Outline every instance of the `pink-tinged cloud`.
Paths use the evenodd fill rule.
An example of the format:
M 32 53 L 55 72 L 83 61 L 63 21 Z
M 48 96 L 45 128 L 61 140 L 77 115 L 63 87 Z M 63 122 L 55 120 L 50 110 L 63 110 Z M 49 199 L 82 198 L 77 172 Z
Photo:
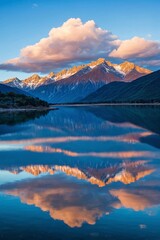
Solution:
M 6 194 L 14 196 L 19 197 L 24 204 L 33 205 L 39 208 L 44 212 L 48 212 L 53 219 L 62 221 L 66 224 L 71 227 L 81 227 L 85 223 L 92 225 L 94 225 L 98 219 L 102 217 L 104 214 L 112 212 L 113 210 L 112 204 L 118 205 L 119 201 L 109 193 L 109 191 L 104 188 L 99 188 L 86 182 L 78 180 L 74 181 L 70 178 L 59 174 L 57 175 L 47 176 L 25 181 L 18 181 L 12 184 L 1 185 L 0 190 Z
M 124 59 L 133 58 L 137 59 L 138 58 L 148 58 L 160 55 L 160 42 L 156 41 L 147 40 L 143 38 L 138 37 L 134 37 L 131 39 L 122 41 L 118 48 L 113 50 L 109 55 L 111 57 L 119 58 Z
M 47 37 L 40 39 L 40 41 L 35 44 L 26 47 L 21 49 L 19 57 L 11 59 L 4 63 L 0 64 L 0 69 L 5 70 L 12 71 L 35 72 L 40 72 L 44 73 L 65 67 L 69 67 L 73 64 L 78 64 L 85 61 L 95 60 L 96 58 L 103 57 L 107 58 L 108 57 L 132 60 L 133 61 L 142 65 L 160 66 L 160 41 L 147 40 L 143 38 L 138 37 L 134 37 L 130 39 L 121 41 L 118 37 L 111 32 L 103 29 L 97 26 L 93 20 L 88 21 L 84 23 L 78 18 L 70 18 L 59 27 L 51 29 Z
M 0 69 L 30 72 L 34 71 L 41 72 L 46 72 L 53 69 L 62 67 L 74 62 L 81 62 L 81 61 L 94 59 L 103 55 L 107 56 L 114 48 L 118 46 L 119 41 L 115 35 L 108 31 L 97 27 L 93 20 L 87 21 L 86 23 L 82 23 L 81 19 L 77 18 L 78 19 L 72 18 L 63 23 L 63 25 L 57 28 L 52 28 L 47 38 L 42 38 L 38 43 L 28 46 L 22 49 L 18 58 L 10 59 L 5 63 L 0 65 Z

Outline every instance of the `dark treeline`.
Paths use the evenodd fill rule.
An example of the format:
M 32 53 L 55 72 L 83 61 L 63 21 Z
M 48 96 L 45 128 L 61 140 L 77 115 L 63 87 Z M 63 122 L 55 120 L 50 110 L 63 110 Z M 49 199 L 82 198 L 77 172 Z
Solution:
M 32 108 L 45 107 L 49 107 L 49 104 L 46 102 L 37 98 L 34 98 L 30 96 L 22 95 L 24 94 L 19 94 L 11 92 L 7 93 L 1 93 L 0 91 L 0 108 Z

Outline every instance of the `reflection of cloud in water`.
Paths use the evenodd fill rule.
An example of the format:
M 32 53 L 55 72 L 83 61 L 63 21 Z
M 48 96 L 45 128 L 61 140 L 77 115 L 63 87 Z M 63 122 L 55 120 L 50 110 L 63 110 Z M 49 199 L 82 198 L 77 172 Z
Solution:
M 54 148 L 47 146 L 39 146 L 29 145 L 31 146 L 26 146 L 25 149 L 30 151 L 37 152 L 54 153 L 62 153 L 65 155 L 73 157 L 87 157 L 85 156 L 93 157 L 110 158 L 132 158 L 141 157 L 150 158 L 154 157 L 155 158 L 159 156 L 156 152 L 146 151 L 129 151 L 111 152 L 89 152 L 83 153 L 75 152 L 58 148 Z
M 35 179 L 7 184 L 0 187 L 0 190 L 6 194 L 20 197 L 21 201 L 30 205 L 34 205 L 38 207 L 43 211 L 48 211 L 53 219 L 57 220 L 61 220 L 65 223 L 71 227 L 81 227 L 84 222 L 87 222 L 89 224 L 94 224 L 103 214 L 110 213 L 115 209 L 123 207 L 127 208 L 131 208 L 136 211 L 145 209 L 160 204 L 160 189 L 150 188 L 146 189 L 140 186 L 136 189 L 135 187 L 122 189 L 115 189 L 109 190 L 107 187 L 101 188 L 83 181 L 74 180 L 70 178 L 63 175 L 54 175 L 52 176 L 47 176 Z
M 94 224 L 98 218 L 100 218 L 103 214 L 112 210 L 112 205 L 116 200 L 110 193 L 106 191 L 106 189 L 99 188 L 95 185 L 91 185 L 85 182 L 80 183 L 72 181 L 74 179 L 69 179 L 63 176 L 56 175 L 54 176 L 44 177 L 42 178 L 9 184 L 2 186 L 1 190 L 8 194 L 15 196 L 19 196 L 22 202 L 32 205 L 32 204 L 40 208 L 44 211 L 48 211 L 53 219 L 61 220 L 71 227 L 79 227 L 85 222 L 90 224 Z
M 131 208 L 136 211 L 143 210 L 147 208 L 151 207 L 155 205 L 159 205 L 160 203 L 160 189 L 156 190 L 152 189 L 139 188 L 141 189 L 126 189 L 110 190 L 110 192 L 111 194 L 119 199 L 123 207 L 127 208 Z

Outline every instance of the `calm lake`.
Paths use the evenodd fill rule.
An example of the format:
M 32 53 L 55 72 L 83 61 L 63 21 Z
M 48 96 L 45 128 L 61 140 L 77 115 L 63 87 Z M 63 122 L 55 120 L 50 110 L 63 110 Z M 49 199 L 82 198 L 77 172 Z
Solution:
M 82 107 L 59 107 L 59 109 L 46 112 L 24 112 L 0 113 L 0 240 L 17 239 L 49 239 L 60 240 L 102 239 L 112 240 L 131 239 L 160 240 L 160 107 L 110 106 L 84 106 Z

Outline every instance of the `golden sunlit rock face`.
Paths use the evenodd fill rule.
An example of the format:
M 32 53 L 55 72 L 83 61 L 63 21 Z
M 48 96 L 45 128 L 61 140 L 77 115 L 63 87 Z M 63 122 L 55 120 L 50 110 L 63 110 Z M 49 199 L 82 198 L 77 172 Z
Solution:
M 126 61 L 120 64 L 121 70 L 127 74 L 129 72 L 135 69 L 136 71 L 137 69 L 137 72 L 145 74 L 148 74 L 152 72 L 152 71 L 149 70 L 138 66 L 131 62 L 128 62 Z

